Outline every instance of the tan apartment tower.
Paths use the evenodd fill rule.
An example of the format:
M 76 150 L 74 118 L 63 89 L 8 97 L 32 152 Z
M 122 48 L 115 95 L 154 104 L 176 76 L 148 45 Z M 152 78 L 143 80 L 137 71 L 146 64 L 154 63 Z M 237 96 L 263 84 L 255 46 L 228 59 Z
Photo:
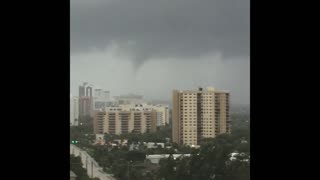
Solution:
M 226 91 L 218 91 L 211 87 L 210 87 L 205 90 L 201 88 L 197 90 L 187 90 L 183 91 L 177 90 L 173 90 L 172 125 L 172 136 L 173 142 L 178 144 L 195 145 L 199 145 L 199 141 L 203 138 L 214 138 L 219 134 L 226 133 L 230 133 L 231 131 L 229 111 L 230 97 L 230 93 Z
M 156 132 L 156 115 L 157 115 L 156 111 L 138 111 L 124 110 L 118 107 L 114 108 L 107 108 L 103 111 L 96 111 L 94 119 L 94 134 L 105 134 L 103 133 L 111 134 L 115 134 L 119 135 L 120 134 L 133 133 L 137 133 Z

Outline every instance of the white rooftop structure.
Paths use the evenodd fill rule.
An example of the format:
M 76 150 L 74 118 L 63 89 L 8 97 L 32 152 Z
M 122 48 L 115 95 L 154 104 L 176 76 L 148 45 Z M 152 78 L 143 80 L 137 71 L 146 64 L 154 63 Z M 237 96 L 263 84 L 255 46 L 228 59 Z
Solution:
M 230 156 L 230 160 L 232 161 L 237 159 L 237 156 L 244 156 L 245 154 L 246 153 L 241 153 L 233 152 L 235 153 L 231 153 Z M 247 162 L 250 160 L 248 159 L 245 159 L 241 161 L 245 161 Z M 250 159 L 250 156 L 249 157 Z
M 70 171 L 70 177 L 75 177 L 73 178 L 77 177 L 75 173 L 72 171 Z
M 146 158 L 147 159 L 151 161 L 151 163 L 153 163 L 158 164 L 160 160 L 161 159 L 165 159 L 169 157 L 171 155 L 169 154 L 157 154 L 153 155 L 147 155 Z M 180 157 L 189 157 L 192 155 L 190 154 L 173 154 L 173 158 L 174 160 Z

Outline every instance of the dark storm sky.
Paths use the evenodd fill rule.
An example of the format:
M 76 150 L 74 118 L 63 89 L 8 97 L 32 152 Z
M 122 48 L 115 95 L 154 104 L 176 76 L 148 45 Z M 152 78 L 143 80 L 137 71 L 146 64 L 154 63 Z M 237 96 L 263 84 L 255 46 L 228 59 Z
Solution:
M 236 104 L 249 104 L 250 85 L 249 58 L 250 47 L 249 14 L 249 0 L 89 0 L 71 0 L 71 88 L 72 94 L 77 95 L 77 86 L 83 81 L 88 81 L 97 86 L 111 91 L 112 96 L 130 92 L 142 94 L 148 99 L 158 99 L 171 100 L 171 89 L 194 89 L 200 86 L 213 86 L 218 89 L 226 89 L 231 91 L 232 102 Z

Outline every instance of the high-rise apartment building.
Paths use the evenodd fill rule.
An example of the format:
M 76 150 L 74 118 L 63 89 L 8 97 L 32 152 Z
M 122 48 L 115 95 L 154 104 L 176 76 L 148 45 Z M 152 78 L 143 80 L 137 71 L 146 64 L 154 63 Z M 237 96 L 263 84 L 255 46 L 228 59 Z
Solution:
M 87 96 L 88 97 L 92 97 L 92 88 L 93 90 L 92 86 L 88 85 L 87 81 L 86 83 L 85 81 L 82 86 L 81 84 L 79 87 L 79 97 Z
M 231 132 L 230 125 L 229 108 L 230 98 L 230 93 L 226 91 L 217 91 L 213 88 L 209 87 L 206 91 L 201 88 L 197 90 L 188 90 L 184 91 L 174 90 L 173 93 L 172 126 L 172 135 L 173 141 L 179 144 L 194 145 L 199 145 L 199 141 L 203 138 L 214 138 L 219 134 Z
M 135 133 L 156 132 L 156 111 L 152 110 L 146 110 L 142 111 L 138 110 L 137 111 L 133 110 L 125 110 L 120 107 L 108 107 L 104 109 L 106 110 L 101 110 L 96 112 L 94 118 L 94 133 L 97 134 L 104 134 L 102 133 L 115 134 Z
M 93 101 L 92 90 L 93 90 L 92 86 L 88 85 L 88 83 L 83 83 L 83 85 L 81 86 L 79 86 L 79 119 L 81 120 L 82 117 L 89 116 L 93 116 Z
M 85 96 L 83 97 L 79 97 L 79 118 L 81 119 L 83 117 L 88 116 L 92 117 L 93 115 L 93 101 L 92 97 L 89 97 Z
M 169 125 L 169 107 L 168 105 L 164 105 L 160 104 L 162 105 L 156 105 L 152 107 L 157 113 L 157 126 L 162 126 Z

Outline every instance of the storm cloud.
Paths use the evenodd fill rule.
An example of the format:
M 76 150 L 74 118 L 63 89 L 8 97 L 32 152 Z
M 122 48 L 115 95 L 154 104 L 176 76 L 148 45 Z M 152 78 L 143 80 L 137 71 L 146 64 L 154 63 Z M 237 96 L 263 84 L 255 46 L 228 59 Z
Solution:
M 186 89 L 195 88 L 200 85 L 212 85 L 220 89 L 227 89 L 232 91 L 235 103 L 249 103 L 249 83 L 250 21 L 249 16 L 250 11 L 249 0 L 71 0 L 71 23 L 70 27 L 71 43 L 71 89 L 76 93 L 77 85 L 83 81 L 88 81 L 99 84 L 117 94 L 132 91 L 154 99 L 165 99 L 170 100 L 171 89 L 178 88 Z M 158 84 L 146 85 L 146 82 L 156 82 Z
M 129 54 L 138 67 L 145 61 L 150 58 L 162 58 L 175 57 L 183 59 L 188 59 L 201 56 L 201 55 L 214 52 L 220 52 L 225 59 L 237 57 L 249 57 L 249 0 L 140 0 L 92 0 L 88 1 L 80 0 L 71 0 L 71 52 L 74 53 L 98 49 L 102 50 L 113 43 L 117 44 L 122 51 L 120 52 Z

